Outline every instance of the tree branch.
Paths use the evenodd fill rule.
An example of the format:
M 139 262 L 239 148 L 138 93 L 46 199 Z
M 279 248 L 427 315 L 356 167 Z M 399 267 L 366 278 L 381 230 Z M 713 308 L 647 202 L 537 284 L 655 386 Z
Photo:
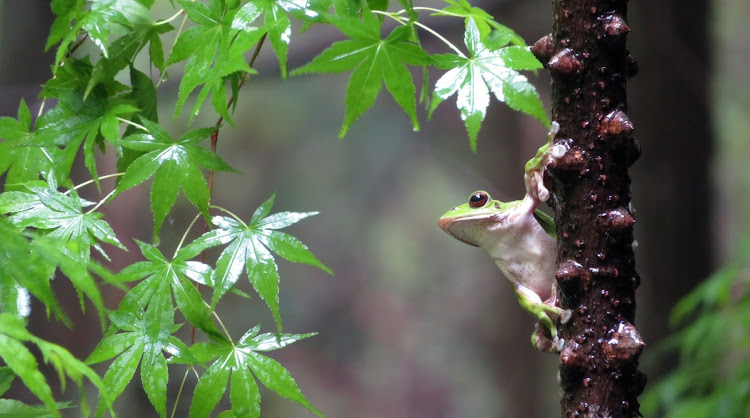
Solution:
M 561 413 L 563 417 L 634 417 L 640 415 L 637 398 L 645 384 L 645 375 L 638 370 L 638 359 L 644 345 L 634 325 L 635 311 L 635 290 L 639 283 L 632 249 L 634 220 L 631 213 L 628 168 L 640 155 L 640 147 L 632 136 L 633 126 L 626 114 L 626 79 L 636 73 L 635 63 L 625 47 L 625 38 L 630 29 L 626 22 L 626 0 L 555 0 L 553 33 L 539 40 L 531 49 L 552 75 L 552 118 L 561 125 L 555 142 L 569 145 L 570 149 L 563 158 L 549 165 L 550 183 L 558 228 L 558 259 L 560 263 L 556 276 L 562 295 L 563 308 L 574 310 L 573 318 L 560 329 L 566 343 L 560 353 Z

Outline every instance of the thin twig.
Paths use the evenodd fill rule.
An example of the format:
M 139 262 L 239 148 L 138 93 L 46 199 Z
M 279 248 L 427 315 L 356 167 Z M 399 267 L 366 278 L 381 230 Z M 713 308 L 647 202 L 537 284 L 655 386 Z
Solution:
M 68 58 L 88 39 L 88 33 L 85 33 L 81 38 L 81 39 L 76 42 L 66 54 L 65 57 Z
M 217 128 L 211 135 L 211 151 L 216 154 L 218 141 L 218 129 L 224 120 L 223 116 L 220 116 L 215 124 Z M 260 39 L 248 63 L 250 67 L 252 67 L 260 52 L 266 38 L 266 33 Z M 209 169 L 208 178 L 209 202 L 213 189 L 214 171 Z M 195 326 L 192 326 L 191 331 L 191 345 L 195 343 L 195 334 L 196 330 Z M 238 92 L 244 83 L 247 77 L 247 74 L 241 78 L 237 88 Z M 227 103 L 227 109 L 233 104 L 236 99 L 234 93 Z M 204 234 L 210 230 L 210 226 L 209 222 L 206 222 L 204 228 Z M 205 254 L 204 250 L 200 255 L 200 262 L 204 262 Z M 200 284 L 196 282 L 196 289 L 200 289 Z

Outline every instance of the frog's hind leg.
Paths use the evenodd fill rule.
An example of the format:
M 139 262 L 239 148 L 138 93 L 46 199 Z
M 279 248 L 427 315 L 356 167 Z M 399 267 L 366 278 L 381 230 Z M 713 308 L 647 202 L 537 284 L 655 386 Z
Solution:
M 557 331 L 553 320 L 562 315 L 564 311 L 561 308 L 544 303 L 537 293 L 518 283 L 514 283 L 513 286 L 520 305 L 528 312 L 532 314 L 539 322 L 543 326 L 548 329 L 553 340 L 557 337 Z

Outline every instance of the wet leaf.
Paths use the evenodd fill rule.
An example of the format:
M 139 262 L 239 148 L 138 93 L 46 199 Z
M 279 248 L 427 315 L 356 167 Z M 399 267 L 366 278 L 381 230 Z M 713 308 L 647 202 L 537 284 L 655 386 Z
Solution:
M 224 395 L 228 381 L 230 382 L 230 399 L 234 416 L 243 416 L 258 417 L 260 413 L 260 398 L 256 378 L 268 388 L 280 395 L 304 406 L 316 414 L 322 416 L 307 400 L 301 392 L 288 370 L 271 358 L 255 352 L 263 347 L 269 350 L 281 347 L 308 337 L 313 334 L 296 335 L 292 334 L 265 334 L 257 335 L 258 327 L 252 329 L 236 344 L 224 343 L 196 344 L 191 350 L 196 358 L 201 358 L 207 361 L 215 360 L 201 377 L 195 389 L 190 411 L 190 416 L 200 417 L 209 415 Z M 281 343 L 275 344 L 269 342 L 274 338 Z
M 175 142 L 159 125 L 146 119 L 142 119 L 143 125 L 148 129 L 148 133 L 135 134 L 122 139 L 120 143 L 123 147 L 145 153 L 132 162 L 117 186 L 115 196 L 133 187 L 154 176 L 151 194 L 151 206 L 154 217 L 154 241 L 158 241 L 158 233 L 163 222 L 176 200 L 178 189 L 181 188 L 190 202 L 202 212 L 207 213 L 209 196 L 208 187 L 200 168 L 221 171 L 234 171 L 217 155 L 193 143 L 206 138 L 215 128 L 192 130 Z
M 508 40 L 500 45 L 493 43 L 493 46 L 499 47 L 511 42 L 515 45 L 522 46 L 526 46 L 525 41 L 511 29 L 496 22 L 490 14 L 478 7 L 474 7 L 466 0 L 442 0 L 449 5 L 440 12 L 433 13 L 434 15 L 457 16 L 461 16 L 465 18 L 465 25 L 468 29 L 471 20 L 475 24 L 481 38 L 483 40 L 491 34 L 493 30 L 497 32 L 494 36 L 506 39 Z M 490 46 L 491 50 L 497 49 Z
M 362 13 L 362 21 L 352 17 L 333 16 L 328 19 L 351 39 L 335 43 L 307 64 L 293 71 L 292 75 L 315 72 L 320 73 L 334 73 L 353 70 L 347 88 L 345 118 L 338 137 L 343 137 L 353 122 L 372 106 L 384 82 L 391 95 L 410 117 L 415 130 L 419 130 L 419 122 L 416 115 L 415 87 L 406 65 L 424 66 L 430 63 L 430 58 L 422 48 L 409 40 L 410 26 L 400 26 L 393 30 L 387 38 L 381 39 L 381 21 L 365 8 Z
M 39 370 L 35 357 L 26 347 L 23 343 L 34 343 L 41 353 L 44 361 L 52 366 L 57 371 L 64 391 L 66 379 L 70 378 L 80 387 L 83 383 L 81 378 L 85 377 L 99 389 L 103 407 L 112 412 L 111 405 L 111 399 L 107 393 L 104 384 L 97 374 L 82 362 L 78 360 L 66 349 L 37 337 L 30 333 L 22 320 L 8 313 L 0 313 L 0 357 L 31 392 L 44 402 L 47 408 L 47 414 L 54 416 L 60 416 L 58 409 L 67 405 L 55 403 L 51 390 L 45 378 Z M 19 405 L 0 405 L 0 408 L 11 407 L 19 407 Z
M 244 9 L 255 9 L 254 3 L 248 3 L 241 10 L 238 2 L 233 2 L 231 7 L 223 7 L 219 0 L 211 0 L 208 5 L 198 2 L 179 0 L 189 19 L 198 24 L 180 35 L 166 63 L 168 65 L 189 59 L 180 85 L 175 113 L 176 118 L 188 96 L 198 87 L 203 85 L 190 116 L 191 121 L 201 108 L 203 102 L 212 91 L 222 97 L 226 96 L 225 80 L 234 73 L 241 72 L 251 74 L 257 72 L 249 67 L 244 54 L 256 44 L 266 31 L 265 28 L 250 26 L 260 13 L 249 13 Z M 231 123 L 225 101 L 212 100 L 217 112 L 223 116 Z
M 207 248 L 228 244 L 218 258 L 211 280 L 214 290 L 211 306 L 215 306 L 219 299 L 234 286 L 244 270 L 254 288 L 272 311 L 279 330 L 281 330 L 281 321 L 279 311 L 279 278 L 276 262 L 272 254 L 275 253 L 292 262 L 299 262 L 315 266 L 329 273 L 329 269 L 314 257 L 305 245 L 292 236 L 275 230 L 286 227 L 317 213 L 313 212 L 304 213 L 284 212 L 266 216 L 270 211 L 274 197 L 272 196 L 259 207 L 253 215 L 250 224 L 246 225 L 235 219 L 219 216 L 211 218 L 215 229 L 205 234 L 181 250 L 182 257 L 194 256 Z
M 443 54 L 434 57 L 437 67 L 450 70 L 436 82 L 430 109 L 430 115 L 442 101 L 457 93 L 457 105 L 468 132 L 472 150 L 476 152 L 476 139 L 490 101 L 491 91 L 499 102 L 503 102 L 513 109 L 529 114 L 547 125 L 549 121 L 535 88 L 524 76 L 518 73 L 515 69 L 529 69 L 542 68 L 540 64 L 527 48 L 515 47 L 502 48 L 492 51 L 481 42 L 479 32 L 474 20 L 470 18 L 465 35 L 465 43 L 470 53 L 469 57 L 460 56 L 455 54 Z

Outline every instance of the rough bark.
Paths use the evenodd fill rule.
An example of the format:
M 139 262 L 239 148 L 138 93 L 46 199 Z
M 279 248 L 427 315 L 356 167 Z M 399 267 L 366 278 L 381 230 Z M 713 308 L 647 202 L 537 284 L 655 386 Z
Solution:
M 539 40 L 532 49 L 552 75 L 552 119 L 561 125 L 555 140 L 570 147 L 565 156 L 548 167 L 552 178 L 547 180 L 553 191 L 551 203 L 555 210 L 558 233 L 558 254 L 559 268 L 556 274 L 564 308 L 573 310 L 573 318 L 560 329 L 565 342 L 560 354 L 561 412 L 564 417 L 631 417 L 640 415 L 637 399 L 645 384 L 645 375 L 638 370 L 638 359 L 644 345 L 634 325 L 635 309 L 635 290 L 640 280 L 636 271 L 632 246 L 634 220 L 631 213 L 628 168 L 640 155 L 640 147 L 632 136 L 633 126 L 626 114 L 626 80 L 636 72 L 635 62 L 626 49 L 625 38 L 630 29 L 626 22 L 626 0 L 555 0 L 553 33 Z

